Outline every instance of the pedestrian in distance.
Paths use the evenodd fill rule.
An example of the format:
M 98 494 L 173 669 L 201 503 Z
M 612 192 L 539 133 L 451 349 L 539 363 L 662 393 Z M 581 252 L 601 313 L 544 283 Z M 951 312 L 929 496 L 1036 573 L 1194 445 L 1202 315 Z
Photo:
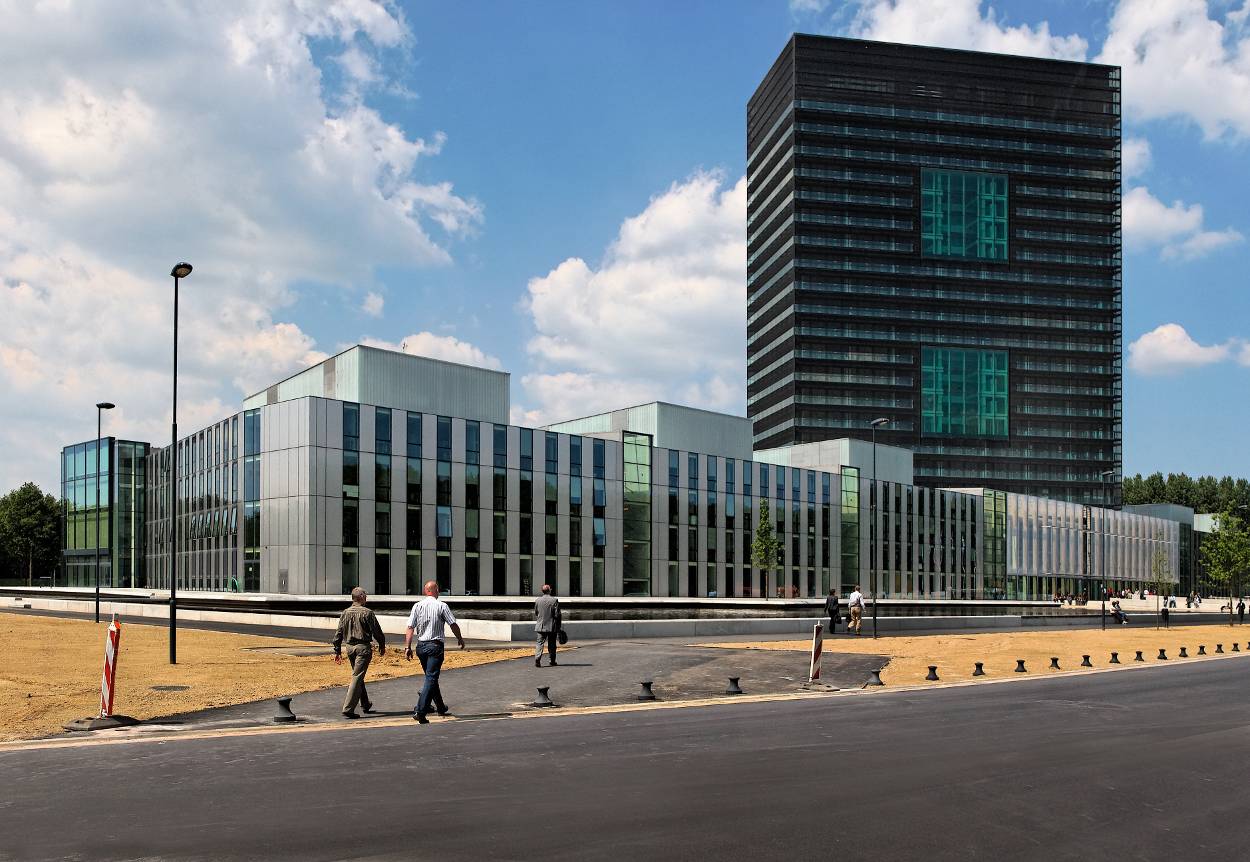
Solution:
M 446 715 L 450 711 L 443 700 L 439 683 L 439 677 L 444 658 L 444 626 L 449 627 L 457 639 L 460 650 L 465 648 L 465 642 L 457 622 L 449 606 L 439 598 L 439 588 L 436 581 L 427 581 L 423 586 L 424 598 L 413 605 L 407 623 L 405 646 L 405 656 L 410 662 L 414 653 L 412 642 L 415 636 L 417 641 L 416 654 L 424 671 L 424 682 L 414 710 L 413 719 L 422 724 L 428 724 L 427 713 L 432 702 L 439 715 Z
M 848 606 L 850 610 L 850 618 L 848 622 L 848 635 L 853 630 L 855 635 L 859 636 L 861 632 L 862 620 L 864 608 L 864 597 L 858 586 L 853 591 L 848 598 Z
M 825 612 L 829 622 L 828 627 L 830 634 L 835 633 L 840 615 L 840 599 L 836 587 L 831 587 L 824 606 Z
M 551 586 L 545 583 L 541 588 L 541 594 L 536 601 L 534 610 L 536 639 L 535 666 L 540 668 L 544 645 L 549 653 L 549 665 L 554 667 L 558 664 L 556 659 L 559 633 L 562 623 L 560 606 L 557 598 L 553 595 Z
M 1244 598 L 1239 598 L 1236 608 L 1240 624 L 1245 622 L 1245 614 L 1246 604 Z
M 1161 621 L 1164 628 L 1169 628 L 1169 622 L 1170 612 L 1167 604 L 1165 602 L 1160 611 Z
M 366 714 L 374 711 L 365 686 L 365 676 L 372 657 L 372 642 L 376 640 L 380 656 L 385 654 L 385 636 L 373 611 L 366 607 L 367 594 L 364 589 L 356 586 L 351 593 L 352 605 L 342 612 L 333 642 L 334 660 L 336 664 L 342 663 L 343 642 L 347 642 L 347 655 L 352 671 L 352 676 L 342 709 L 343 716 L 350 719 L 360 718 L 356 708 L 358 703 Z

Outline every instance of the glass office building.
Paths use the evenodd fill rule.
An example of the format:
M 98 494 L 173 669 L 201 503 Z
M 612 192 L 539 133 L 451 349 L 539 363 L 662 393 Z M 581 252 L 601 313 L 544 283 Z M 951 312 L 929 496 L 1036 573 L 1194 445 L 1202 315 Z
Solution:
M 914 481 L 911 451 L 849 439 L 753 450 L 750 419 L 662 403 L 648 404 L 537 428 L 509 424 L 508 374 L 357 345 L 250 397 L 238 412 L 180 439 L 176 448 L 109 440 L 97 467 L 93 441 L 63 450 L 68 586 L 93 585 L 95 551 L 100 547 L 104 585 L 168 589 L 171 548 L 175 551 L 179 591 L 342 595 L 359 585 L 378 595 L 414 595 L 430 579 L 454 595 L 533 596 L 548 582 L 564 597 L 821 597 L 831 586 L 871 588 L 887 599 L 1038 599 L 1105 575 L 1112 585 L 1147 581 L 1151 555 L 1161 547 L 1177 562 L 1177 525 L 1168 520 L 976 488 L 931 488 Z M 752 566 L 751 544 L 766 506 L 781 547 L 779 566 L 770 572 Z M 961 386 L 1002 376 L 999 361 L 954 363 L 932 356 Z M 940 421 L 967 424 L 979 407 L 951 381 Z M 177 457 L 177 519 L 170 519 L 170 464 Z M 96 507 L 93 485 L 100 470 L 102 506 Z
M 57 586 L 95 586 L 97 567 L 101 586 L 139 588 L 147 586 L 146 532 L 147 444 L 107 437 L 65 447 L 61 455 L 61 492 L 63 515 L 63 546 L 61 571 L 54 580 Z
M 748 186 L 748 412 L 757 449 L 847 436 L 868 438 L 872 419 L 888 418 L 877 439 L 915 451 L 915 482 L 930 487 L 984 487 L 1080 503 L 1115 505 L 1121 470 L 1121 279 L 1120 70 L 1116 67 L 795 34 L 750 100 L 747 112 Z

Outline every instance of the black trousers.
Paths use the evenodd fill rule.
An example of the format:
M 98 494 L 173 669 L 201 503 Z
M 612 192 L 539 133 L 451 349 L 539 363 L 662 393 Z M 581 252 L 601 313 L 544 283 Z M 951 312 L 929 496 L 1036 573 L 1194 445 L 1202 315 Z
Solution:
M 553 631 L 549 632 L 536 632 L 536 643 L 535 660 L 540 661 L 545 645 L 549 654 L 551 662 L 555 662 L 556 658 L 558 642 L 558 631 Z

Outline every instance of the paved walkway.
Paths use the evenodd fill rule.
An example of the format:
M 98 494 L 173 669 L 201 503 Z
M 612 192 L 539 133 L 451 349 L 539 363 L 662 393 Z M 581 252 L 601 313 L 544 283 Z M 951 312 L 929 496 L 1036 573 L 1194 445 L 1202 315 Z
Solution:
M 536 668 L 531 657 L 442 672 L 440 682 L 445 700 L 457 718 L 470 718 L 528 711 L 540 685 L 549 687 L 550 696 L 559 706 L 595 706 L 636 703 L 640 680 L 652 679 L 654 692 L 660 700 L 685 700 L 723 696 L 730 676 L 740 676 L 742 690 L 755 695 L 802 691 L 809 670 L 806 653 L 696 647 L 648 642 L 597 642 L 559 652 L 557 667 Z M 153 720 L 150 724 L 237 726 L 271 723 L 277 708 L 273 699 Z M 822 664 L 822 682 L 836 688 L 860 688 L 887 660 L 880 655 L 825 654 Z M 377 717 L 410 715 L 424 678 L 418 676 L 367 683 Z M 293 709 L 303 719 L 314 722 L 344 721 L 340 713 L 344 687 L 295 695 Z

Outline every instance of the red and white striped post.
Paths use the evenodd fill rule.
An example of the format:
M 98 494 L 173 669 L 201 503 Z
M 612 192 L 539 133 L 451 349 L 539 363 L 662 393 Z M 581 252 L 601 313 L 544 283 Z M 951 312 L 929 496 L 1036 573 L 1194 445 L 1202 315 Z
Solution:
M 100 717 L 108 717 L 112 716 L 115 688 L 116 672 L 120 638 L 120 625 L 115 614 L 107 630 L 105 657 L 101 686 Z
M 814 682 L 820 678 L 820 668 L 823 639 L 823 625 L 818 623 L 813 626 L 813 636 L 811 652 L 811 658 L 809 674 L 809 682 Z

